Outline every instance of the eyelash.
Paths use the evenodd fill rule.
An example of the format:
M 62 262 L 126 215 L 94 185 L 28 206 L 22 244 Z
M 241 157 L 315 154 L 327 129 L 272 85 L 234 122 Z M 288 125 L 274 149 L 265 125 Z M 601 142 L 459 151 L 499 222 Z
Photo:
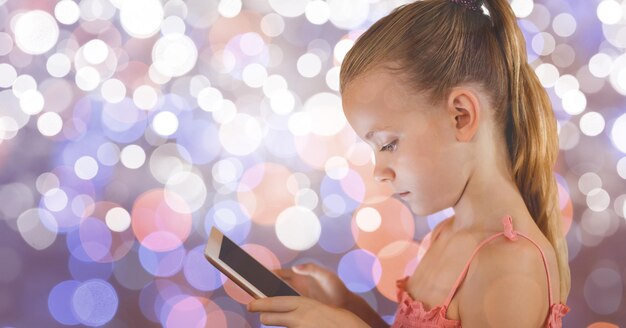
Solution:
M 395 140 L 381 147 L 380 151 L 382 152 L 385 151 L 392 151 L 396 150 L 397 146 L 397 140 Z

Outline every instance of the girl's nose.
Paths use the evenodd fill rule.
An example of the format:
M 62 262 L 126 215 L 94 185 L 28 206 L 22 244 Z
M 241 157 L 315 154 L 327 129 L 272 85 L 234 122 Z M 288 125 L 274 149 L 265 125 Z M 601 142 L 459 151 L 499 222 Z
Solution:
M 380 165 L 378 163 L 375 165 L 374 172 L 374 178 L 377 182 L 381 182 L 392 181 L 395 179 L 395 173 L 390 167 L 386 166 Z

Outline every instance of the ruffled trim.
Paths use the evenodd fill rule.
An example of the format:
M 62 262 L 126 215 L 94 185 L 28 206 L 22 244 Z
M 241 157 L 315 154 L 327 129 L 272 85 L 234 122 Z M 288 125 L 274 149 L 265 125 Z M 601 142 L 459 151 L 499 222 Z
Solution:
M 405 288 L 408 277 L 406 277 L 397 281 L 396 284 L 398 288 L 398 309 L 396 315 L 396 322 L 393 327 L 404 327 L 406 323 L 411 322 L 411 327 L 415 327 L 415 323 L 426 323 L 437 324 L 436 326 L 448 327 L 452 328 L 461 327 L 460 321 L 446 318 L 447 307 L 441 305 L 433 307 L 427 311 L 425 308 L 424 303 L 418 300 L 414 300 Z
M 562 327 L 562 318 L 571 310 L 566 304 L 560 303 L 556 303 L 551 305 L 546 327 L 551 328 L 558 328 Z

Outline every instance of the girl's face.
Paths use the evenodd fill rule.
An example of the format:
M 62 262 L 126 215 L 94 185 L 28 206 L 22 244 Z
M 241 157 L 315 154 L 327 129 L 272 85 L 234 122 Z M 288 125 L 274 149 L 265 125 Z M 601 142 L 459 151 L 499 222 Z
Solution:
M 440 105 L 434 106 L 422 95 L 388 71 L 383 69 L 377 69 L 359 76 L 344 89 L 342 100 L 345 115 L 349 123 L 359 136 L 373 148 L 375 155 L 374 178 L 379 181 L 390 183 L 398 196 L 405 200 L 416 215 L 427 215 L 454 206 L 460 197 L 469 178 L 470 168 L 463 159 L 464 147 L 456 140 L 455 133 L 456 121 L 452 110 L 447 109 L 444 101 Z

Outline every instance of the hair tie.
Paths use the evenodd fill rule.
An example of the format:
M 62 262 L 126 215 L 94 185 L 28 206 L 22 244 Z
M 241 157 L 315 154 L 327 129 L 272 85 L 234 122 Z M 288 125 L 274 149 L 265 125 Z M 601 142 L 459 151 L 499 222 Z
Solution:
M 450 0 L 451 2 L 462 6 L 470 10 L 482 13 L 483 12 L 481 6 L 482 8 L 483 1 L 481 0 Z

